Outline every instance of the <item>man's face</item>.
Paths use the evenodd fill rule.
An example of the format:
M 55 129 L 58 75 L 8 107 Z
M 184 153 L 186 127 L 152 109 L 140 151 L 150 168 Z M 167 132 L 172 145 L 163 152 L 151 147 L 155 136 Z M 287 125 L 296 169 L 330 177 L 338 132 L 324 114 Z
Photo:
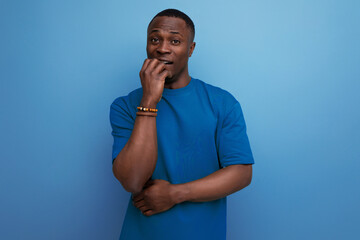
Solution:
M 173 78 L 174 82 L 184 71 L 187 71 L 187 67 L 188 59 L 191 55 L 196 44 L 192 42 L 192 35 L 184 20 L 180 18 L 163 16 L 161 17 L 156 17 L 148 28 L 147 51 L 147 55 L 149 59 L 155 58 L 166 63 L 166 68 L 170 73 L 166 81 L 171 83 Z

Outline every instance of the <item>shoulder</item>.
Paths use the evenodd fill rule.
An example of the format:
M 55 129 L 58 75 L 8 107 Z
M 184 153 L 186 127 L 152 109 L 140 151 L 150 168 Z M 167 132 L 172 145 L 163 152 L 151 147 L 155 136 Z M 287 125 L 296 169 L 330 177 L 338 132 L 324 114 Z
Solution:
M 142 88 L 138 88 L 129 93 L 128 95 L 119 97 L 115 99 L 112 103 L 110 107 L 110 115 L 112 115 L 116 113 L 120 113 L 125 114 L 130 116 L 134 115 L 135 112 L 136 114 L 136 108 L 139 104 L 141 100 L 142 94 Z
M 121 96 L 117 98 L 112 102 L 111 107 L 111 108 L 116 107 L 125 107 L 125 106 L 129 107 L 133 105 L 137 105 L 141 99 L 142 95 L 142 88 L 139 88 L 134 90 L 127 95 L 125 96 Z

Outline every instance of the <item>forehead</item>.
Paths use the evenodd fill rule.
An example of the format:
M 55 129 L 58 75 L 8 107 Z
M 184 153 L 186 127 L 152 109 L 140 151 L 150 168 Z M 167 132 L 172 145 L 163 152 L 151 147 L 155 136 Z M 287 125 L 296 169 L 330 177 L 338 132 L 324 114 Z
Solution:
M 188 36 L 190 33 L 190 31 L 186 24 L 186 23 L 183 19 L 175 17 L 172 17 L 162 16 L 160 17 L 156 17 L 151 23 L 148 28 L 148 34 L 149 34 L 154 30 L 159 30 L 160 32 L 164 31 L 165 32 L 178 32 L 184 35 Z

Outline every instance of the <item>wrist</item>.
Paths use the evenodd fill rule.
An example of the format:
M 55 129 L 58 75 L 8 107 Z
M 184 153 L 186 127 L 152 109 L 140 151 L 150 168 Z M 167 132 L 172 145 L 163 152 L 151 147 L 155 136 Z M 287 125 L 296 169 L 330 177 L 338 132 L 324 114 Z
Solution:
M 157 102 L 153 100 L 146 98 L 142 98 L 141 103 L 140 101 L 140 106 L 143 107 L 152 108 L 156 108 Z
M 183 202 L 188 201 L 190 192 L 189 188 L 184 184 L 172 184 L 171 187 L 172 188 L 170 194 L 172 199 L 175 204 L 178 204 Z

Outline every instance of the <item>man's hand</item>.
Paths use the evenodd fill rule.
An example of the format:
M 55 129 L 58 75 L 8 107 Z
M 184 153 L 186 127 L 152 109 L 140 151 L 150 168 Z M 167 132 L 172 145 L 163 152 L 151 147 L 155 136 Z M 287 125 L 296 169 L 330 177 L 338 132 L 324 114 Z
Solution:
M 145 187 L 142 192 L 132 197 L 134 206 L 138 208 L 145 216 L 150 216 L 167 210 L 174 206 L 176 203 L 172 194 L 173 191 L 172 186 L 174 186 L 167 181 L 159 179 L 154 180 L 150 180 L 146 183 Z
M 146 59 L 139 74 L 140 76 L 141 82 L 143 89 L 143 95 L 141 103 L 146 107 L 156 107 L 156 105 L 161 99 L 162 94 L 164 89 L 165 79 L 169 74 L 165 67 L 165 63 L 160 61 L 157 59 Z
M 189 182 L 180 184 L 172 184 L 167 181 L 158 179 L 148 181 L 145 185 L 142 191 L 138 194 L 133 196 L 133 203 L 144 215 L 148 216 L 168 210 L 176 204 L 188 201 L 193 202 L 202 202 L 213 201 L 227 196 L 249 185 L 252 178 L 252 164 L 237 164 L 222 168 L 203 178 Z

